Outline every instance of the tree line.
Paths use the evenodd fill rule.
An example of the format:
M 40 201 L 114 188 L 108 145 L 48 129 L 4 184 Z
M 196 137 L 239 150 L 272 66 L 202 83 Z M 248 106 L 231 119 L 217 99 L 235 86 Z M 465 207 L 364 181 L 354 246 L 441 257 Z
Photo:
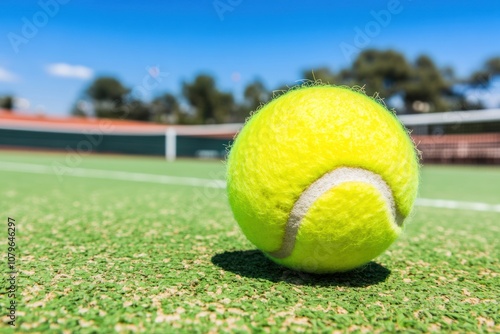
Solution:
M 0 109 L 11 110 L 13 110 L 14 106 L 14 97 L 10 95 L 5 96 L 1 97 L 0 98 Z
M 402 53 L 392 50 L 367 49 L 359 54 L 348 67 L 335 71 L 327 67 L 312 68 L 302 71 L 302 80 L 309 81 L 363 87 L 368 95 L 376 95 L 384 99 L 390 108 L 396 106 L 399 113 L 438 112 L 442 111 L 483 109 L 485 105 L 478 99 L 470 99 L 470 93 L 476 90 L 488 90 L 493 85 L 493 81 L 500 76 L 500 57 L 490 58 L 475 71 L 465 78 L 459 78 L 451 67 L 439 68 L 429 56 L 421 55 L 411 62 Z M 213 77 L 207 74 L 200 74 L 190 82 L 183 82 L 180 96 L 166 91 L 148 103 L 131 94 L 131 90 L 114 77 L 98 77 L 84 90 L 82 98 L 74 106 L 71 112 L 74 116 L 128 119 L 173 124 L 201 124 L 241 122 L 253 111 L 276 95 L 287 90 L 296 83 L 270 89 L 261 81 L 255 80 L 247 84 L 243 92 L 243 100 L 238 101 L 231 92 L 221 90 Z M 0 99 L 0 107 L 12 110 L 13 102 L 12 97 L 8 96 Z

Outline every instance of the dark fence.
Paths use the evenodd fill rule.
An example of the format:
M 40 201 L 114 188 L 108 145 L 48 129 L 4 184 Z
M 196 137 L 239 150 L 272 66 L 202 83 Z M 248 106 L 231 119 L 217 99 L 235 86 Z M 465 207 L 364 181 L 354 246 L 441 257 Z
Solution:
M 44 149 L 66 151 L 112 153 L 165 156 L 166 139 L 164 134 L 98 134 L 75 132 L 58 132 L 10 129 L 0 129 L 0 146 L 19 148 Z M 500 132 L 494 133 L 468 134 L 447 134 L 425 135 L 412 134 L 412 136 L 422 154 L 423 163 L 449 163 L 500 164 Z M 230 139 L 206 136 L 184 135 L 177 135 L 176 140 L 176 153 L 178 157 L 224 158 L 227 146 L 231 143 Z
M 165 155 L 166 143 L 165 135 L 156 134 L 152 135 L 138 134 L 102 134 L 63 132 L 56 132 L 10 129 L 0 129 L 0 146 L 26 148 L 57 150 L 67 151 L 72 150 L 86 152 L 114 153 L 125 154 L 156 155 L 160 156 Z M 191 136 L 180 135 L 176 139 L 177 156 L 184 157 L 195 157 L 222 158 L 225 154 L 226 147 L 231 141 L 227 139 Z

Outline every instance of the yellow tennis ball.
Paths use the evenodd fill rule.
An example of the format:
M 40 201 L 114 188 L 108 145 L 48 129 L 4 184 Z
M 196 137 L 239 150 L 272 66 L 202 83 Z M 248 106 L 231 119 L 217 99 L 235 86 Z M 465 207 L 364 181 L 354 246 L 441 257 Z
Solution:
M 391 245 L 401 232 L 404 219 L 409 215 L 417 194 L 419 163 L 413 142 L 395 115 L 375 100 L 349 88 L 330 86 L 315 86 L 292 90 L 267 104 L 251 117 L 236 138 L 229 154 L 227 176 L 229 201 L 235 217 L 246 237 L 272 260 L 287 267 L 307 272 L 322 273 L 345 271 L 361 266 L 379 255 Z

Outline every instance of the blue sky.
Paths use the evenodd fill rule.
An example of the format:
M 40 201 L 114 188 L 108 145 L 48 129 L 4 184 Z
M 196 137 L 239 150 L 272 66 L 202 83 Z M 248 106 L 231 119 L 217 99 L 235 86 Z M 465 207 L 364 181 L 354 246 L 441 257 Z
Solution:
M 441 66 L 453 66 L 459 75 L 466 75 L 480 66 L 488 57 L 500 55 L 498 33 L 500 29 L 500 1 L 461 1 L 386 0 L 380 1 L 357 0 L 352 2 L 328 1 L 255 0 L 117 1 L 74 0 L 4 0 L 0 4 L 0 95 L 9 93 L 23 99 L 23 105 L 33 112 L 61 115 L 66 114 L 82 92 L 97 75 L 114 75 L 131 88 L 135 88 L 147 99 L 166 91 L 178 93 L 182 80 L 192 80 L 196 74 L 203 72 L 213 74 L 222 89 L 233 91 L 238 96 L 245 84 L 256 78 L 261 78 L 270 89 L 299 80 L 302 70 L 325 65 L 335 70 L 347 66 L 351 59 L 344 54 L 340 45 L 396 49 L 407 55 L 410 60 L 423 53 L 430 55 Z M 355 43 L 358 29 L 371 34 L 361 45 Z M 390 13 L 389 8 L 394 12 L 381 23 L 376 23 L 373 13 Z M 156 74 L 157 81 L 149 85 L 144 83 L 149 71 Z M 35 32 L 26 28 L 31 24 L 35 25 Z

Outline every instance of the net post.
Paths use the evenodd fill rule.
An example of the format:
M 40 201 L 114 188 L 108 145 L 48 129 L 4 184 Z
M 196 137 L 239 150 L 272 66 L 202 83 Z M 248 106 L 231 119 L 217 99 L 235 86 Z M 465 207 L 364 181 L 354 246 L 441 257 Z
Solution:
M 169 126 L 166 130 L 165 135 L 165 156 L 167 161 L 174 161 L 176 158 L 176 132 L 174 128 Z

